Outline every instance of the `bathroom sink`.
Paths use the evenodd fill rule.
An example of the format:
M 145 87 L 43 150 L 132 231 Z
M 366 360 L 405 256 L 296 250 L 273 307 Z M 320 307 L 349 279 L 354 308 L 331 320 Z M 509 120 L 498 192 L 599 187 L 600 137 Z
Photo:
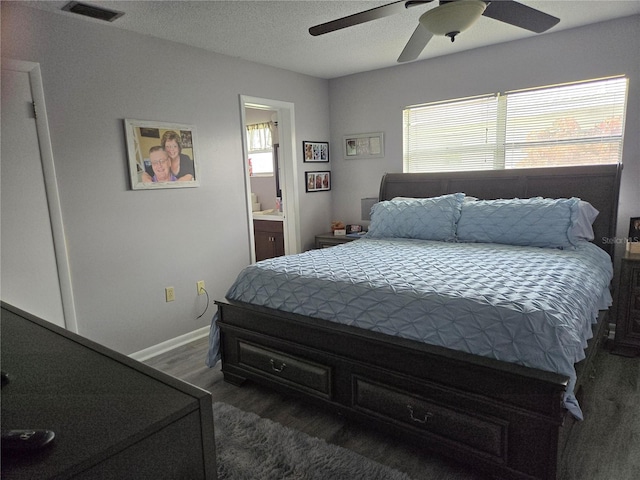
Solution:
M 252 212 L 253 218 L 255 219 L 257 218 L 267 220 L 283 220 L 283 213 L 278 211 L 275 209 L 267 209 L 269 210 L 256 211 Z

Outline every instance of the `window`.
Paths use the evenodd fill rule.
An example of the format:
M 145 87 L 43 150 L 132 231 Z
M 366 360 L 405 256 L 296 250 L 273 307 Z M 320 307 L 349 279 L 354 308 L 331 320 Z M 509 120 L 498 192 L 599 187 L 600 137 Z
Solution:
M 271 125 L 267 123 L 247 125 L 247 141 L 249 160 L 250 176 L 273 176 L 274 172 L 273 151 L 271 131 Z
M 435 103 L 405 108 L 403 114 L 404 172 L 423 172 L 502 169 L 617 163 L 621 162 L 627 87 L 628 81 L 624 76 L 605 79 L 550 87 L 538 88 Z

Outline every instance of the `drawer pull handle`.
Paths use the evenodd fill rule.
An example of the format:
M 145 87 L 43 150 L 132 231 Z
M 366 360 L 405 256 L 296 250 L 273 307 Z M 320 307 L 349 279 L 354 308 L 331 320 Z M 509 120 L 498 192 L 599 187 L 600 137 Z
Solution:
M 418 423 L 425 424 L 433 415 L 432 413 L 428 412 L 425 414 L 423 419 L 418 418 L 414 417 L 414 412 L 413 407 L 409 404 L 408 403 L 407 408 L 408 408 L 411 420 Z
M 282 372 L 286 366 L 286 365 L 283 361 L 279 367 L 276 367 L 273 359 L 270 359 L 270 362 L 272 370 L 279 373 L 280 372 Z

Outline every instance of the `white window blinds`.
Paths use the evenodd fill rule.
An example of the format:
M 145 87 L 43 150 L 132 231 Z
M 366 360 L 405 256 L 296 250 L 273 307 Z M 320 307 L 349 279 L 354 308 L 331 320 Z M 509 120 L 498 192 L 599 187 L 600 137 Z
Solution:
M 505 151 L 505 168 L 516 168 L 618 163 L 621 159 L 623 128 L 627 82 L 625 77 L 528 91 L 507 93 Z
M 404 170 L 410 172 L 473 170 L 481 170 L 492 169 L 495 161 L 496 141 L 497 95 L 434 104 L 404 109 Z
M 487 96 L 409 107 L 404 110 L 404 172 L 453 171 L 543 167 L 611 163 L 621 162 L 627 87 L 627 79 L 623 77 L 550 87 L 510 92 Z

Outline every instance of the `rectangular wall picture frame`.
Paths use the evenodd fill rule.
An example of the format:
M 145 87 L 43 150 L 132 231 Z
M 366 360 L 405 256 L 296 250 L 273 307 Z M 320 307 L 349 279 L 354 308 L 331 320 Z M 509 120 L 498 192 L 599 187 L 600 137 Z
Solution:
M 196 148 L 196 128 L 192 125 L 143 120 L 125 119 L 124 123 L 128 157 L 128 165 L 132 190 L 144 190 L 168 188 L 181 188 L 198 187 L 200 183 L 200 177 L 198 160 Z
M 329 143 L 325 142 L 303 141 L 303 161 L 307 163 L 320 162 L 329 162 Z
M 343 153 L 345 159 L 349 159 L 384 158 L 384 145 L 383 132 L 376 132 L 374 133 L 370 133 L 347 135 L 343 136 Z
M 631 217 L 630 220 L 629 235 L 628 242 L 640 242 L 640 217 Z
M 331 190 L 331 171 L 309 171 L 305 173 L 305 184 L 306 192 L 314 192 L 327 191 Z

